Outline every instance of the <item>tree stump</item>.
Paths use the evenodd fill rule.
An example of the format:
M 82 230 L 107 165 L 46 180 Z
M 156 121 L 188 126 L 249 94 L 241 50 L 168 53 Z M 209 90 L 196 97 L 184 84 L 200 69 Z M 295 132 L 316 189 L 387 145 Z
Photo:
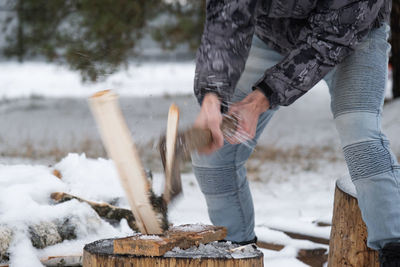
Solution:
M 163 235 L 138 235 L 126 238 L 100 240 L 85 246 L 83 254 L 83 267 L 130 266 L 135 266 L 150 267 L 154 266 L 163 267 L 168 267 L 172 266 L 179 267 L 187 266 L 206 267 L 263 267 L 263 254 L 253 245 L 240 246 L 225 242 L 213 241 L 223 239 L 226 235 L 226 230 L 224 227 L 193 225 L 182 225 L 184 226 L 173 227 Z
M 329 247 L 328 266 L 333 267 L 355 266 L 360 267 L 379 267 L 378 256 L 377 252 L 367 247 L 367 228 L 361 216 L 361 212 L 358 205 L 356 191 L 350 177 L 345 177 L 336 181 L 336 186 L 334 200 L 334 206 L 330 239 Z

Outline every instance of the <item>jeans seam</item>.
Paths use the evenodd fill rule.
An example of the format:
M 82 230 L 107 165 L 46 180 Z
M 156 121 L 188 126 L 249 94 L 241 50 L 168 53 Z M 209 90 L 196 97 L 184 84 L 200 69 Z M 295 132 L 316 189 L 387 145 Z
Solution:
M 338 112 L 334 112 L 334 119 L 335 119 L 342 115 L 352 113 L 356 113 L 361 112 L 376 114 L 378 112 L 379 114 L 379 109 L 378 111 L 374 110 L 374 111 L 371 109 L 359 109 L 355 110 L 350 110 Z
M 375 141 L 375 142 L 379 140 L 366 140 L 367 141 L 363 141 L 350 144 L 343 147 L 343 151 L 344 150 L 347 148 L 348 148 L 362 144 L 367 143 L 373 142 Z M 383 143 L 384 145 L 385 143 L 388 144 L 388 142 L 384 142 L 386 141 L 380 139 L 379 142 Z M 388 153 L 388 151 L 385 146 L 385 149 Z
M 356 181 L 364 179 L 367 179 L 372 177 L 376 175 L 382 174 L 390 171 L 391 173 L 393 170 L 393 168 L 387 168 L 387 169 L 373 173 L 369 174 L 369 175 L 357 178 L 352 178 L 352 181 Z M 396 183 L 397 185 L 397 180 Z
M 383 138 L 383 133 L 379 124 L 379 120 L 380 112 L 382 111 L 377 111 L 379 112 L 377 115 L 377 121 L 376 119 L 378 129 L 380 130 L 379 133 L 380 138 L 381 142 L 382 145 L 388 154 L 389 156 L 389 160 L 391 164 L 391 172 L 394 180 L 396 184 L 398 194 L 400 195 L 399 181 L 397 180 L 395 170 L 391 154 L 389 150 L 385 145 L 385 142 Z M 388 143 L 387 141 L 386 143 Z
M 380 141 L 382 146 L 386 152 L 389 158 L 388 160 L 389 160 L 392 172 L 393 172 L 393 162 L 390 150 L 387 148 L 386 144 L 388 144 L 388 142 L 385 142 L 384 138 L 382 137 L 384 136 L 380 126 L 379 123 L 379 118 L 381 115 L 379 110 L 377 116 L 376 114 L 376 119 L 377 129 L 379 129 L 379 133 Z M 397 179 L 395 179 L 396 181 L 397 187 L 399 187 L 399 185 L 397 181 Z M 394 176 L 394 173 L 393 174 Z

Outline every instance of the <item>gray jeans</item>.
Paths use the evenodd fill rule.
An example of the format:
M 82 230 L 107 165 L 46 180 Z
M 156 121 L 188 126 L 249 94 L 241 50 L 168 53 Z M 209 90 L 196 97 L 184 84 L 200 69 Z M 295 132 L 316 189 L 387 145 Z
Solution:
M 387 41 L 389 26 L 385 25 L 372 31 L 364 42 L 360 44 L 355 52 L 328 74 L 326 78 L 331 93 L 331 108 L 341 140 L 343 150 L 350 175 L 356 187 L 359 205 L 368 229 L 368 244 L 371 248 L 380 249 L 387 243 L 400 241 L 400 167 L 389 147 L 389 142 L 381 130 L 381 118 L 390 46 Z M 192 154 L 193 169 L 201 189 L 206 199 L 210 218 L 213 224 L 226 226 L 228 230 L 227 239 L 239 242 L 254 239 L 254 208 L 246 174 L 245 163 L 254 149 L 245 144 L 233 145 L 226 142 L 222 148 L 209 156 Z M 251 92 L 251 86 L 261 77 L 265 70 L 279 62 L 283 56 L 270 49 L 258 38 L 254 37 L 246 67 L 239 81 L 232 102 L 239 101 Z M 276 110 L 268 110 L 259 117 L 256 135 L 252 144 L 255 144 L 258 138 Z

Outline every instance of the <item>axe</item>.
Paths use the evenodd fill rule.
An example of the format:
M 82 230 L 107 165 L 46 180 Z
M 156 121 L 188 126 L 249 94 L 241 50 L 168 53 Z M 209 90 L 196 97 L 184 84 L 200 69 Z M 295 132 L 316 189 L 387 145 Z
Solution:
M 210 129 L 205 129 L 194 127 L 189 128 L 178 133 L 179 109 L 174 103 L 170 107 L 168 115 L 166 135 L 160 137 L 159 144 L 159 149 L 165 174 L 165 186 L 163 196 L 164 201 L 168 203 L 182 192 L 182 188 L 180 170 L 180 164 L 183 159 L 189 157 L 191 152 L 198 150 L 209 145 L 213 142 L 212 134 Z M 230 137 L 234 135 L 237 128 L 238 120 L 235 116 L 227 115 L 223 115 L 223 119 L 220 127 L 224 137 Z

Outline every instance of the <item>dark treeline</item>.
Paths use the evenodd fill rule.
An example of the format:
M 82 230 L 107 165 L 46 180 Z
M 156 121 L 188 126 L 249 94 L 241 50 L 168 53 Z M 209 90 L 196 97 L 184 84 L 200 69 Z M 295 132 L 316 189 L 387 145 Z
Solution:
M 52 62 L 60 62 L 81 73 L 83 80 L 96 81 L 114 72 L 127 63 L 129 57 L 136 54 L 135 48 L 145 33 L 150 33 L 157 42 L 165 49 L 173 49 L 179 44 L 186 43 L 193 51 L 198 45 L 202 31 L 205 1 L 197 0 L 190 0 L 184 5 L 177 3 L 168 4 L 161 0 L 51 0 L 11 0 L 1 7 L 1 12 L 7 16 L 2 26 L 6 41 L 2 48 L 2 54 L 8 58 L 16 58 L 20 61 L 37 56 L 41 56 Z M 156 20 L 163 21 L 155 26 L 149 26 L 149 22 Z

